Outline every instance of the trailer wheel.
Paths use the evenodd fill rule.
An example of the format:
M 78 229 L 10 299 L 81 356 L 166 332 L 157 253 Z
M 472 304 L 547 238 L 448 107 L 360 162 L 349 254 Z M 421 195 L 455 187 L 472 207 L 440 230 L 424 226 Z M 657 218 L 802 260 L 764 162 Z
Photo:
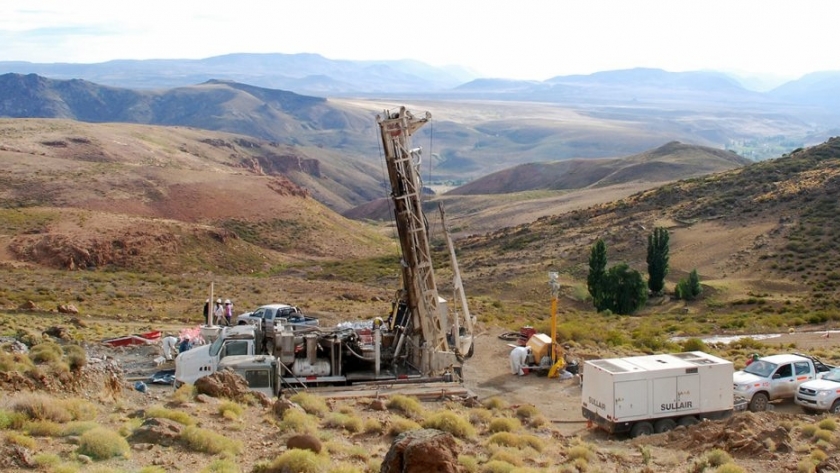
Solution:
M 769 400 L 767 394 L 760 392 L 754 395 L 749 404 L 749 410 L 752 412 L 757 412 L 766 411 Z
M 651 423 L 646 421 L 642 421 L 634 424 L 630 431 L 630 436 L 633 438 L 646 435 L 650 435 L 654 433 L 654 428 Z
M 660 433 L 667 432 L 673 430 L 676 426 L 675 420 L 670 419 L 659 419 L 654 425 L 654 429 L 655 433 Z
M 680 418 L 678 421 L 678 425 L 679 425 L 687 427 L 694 425 L 695 425 L 699 422 L 697 418 L 693 416 L 687 416 Z
M 830 409 L 829 408 L 829 412 L 833 414 L 837 414 L 840 413 L 840 398 L 839 400 L 835 400 Z

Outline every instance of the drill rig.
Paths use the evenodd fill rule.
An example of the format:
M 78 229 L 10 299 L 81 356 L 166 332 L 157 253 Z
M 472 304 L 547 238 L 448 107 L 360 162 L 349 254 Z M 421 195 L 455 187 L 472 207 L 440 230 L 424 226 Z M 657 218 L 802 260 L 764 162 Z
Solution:
M 386 110 L 383 116 L 377 116 L 389 176 L 394 214 L 402 255 L 401 264 L 403 288 L 398 292 L 389 322 L 391 330 L 403 334 L 396 348 L 397 357 L 404 348 L 409 363 L 418 369 L 423 376 L 431 376 L 447 371 L 459 373 L 458 365 L 473 354 L 473 327 L 475 320 L 469 313 L 452 242 L 446 227 L 443 206 L 439 206 L 442 225 L 448 247 L 454 278 L 455 297 L 459 299 L 461 312 L 449 312 L 446 300 L 439 295 L 432 261 L 428 223 L 422 207 L 422 183 L 419 170 L 421 162 L 421 148 L 411 148 L 411 136 L 432 118 L 428 111 L 424 117 L 416 117 L 403 106 L 395 111 Z

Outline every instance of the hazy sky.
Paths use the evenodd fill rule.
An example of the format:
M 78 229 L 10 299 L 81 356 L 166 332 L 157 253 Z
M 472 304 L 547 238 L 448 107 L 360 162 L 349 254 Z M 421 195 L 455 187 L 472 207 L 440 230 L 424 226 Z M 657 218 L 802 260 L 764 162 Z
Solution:
M 240 0 L 236 1 L 150 0 L 0 0 L 0 61 L 61 62 L 93 63 L 116 59 L 185 58 L 196 59 L 237 52 L 316 53 L 331 59 L 367 60 L 414 59 L 438 66 L 457 64 L 489 77 L 543 80 L 557 75 L 578 74 L 636 67 L 653 67 L 673 71 L 715 69 L 797 78 L 808 72 L 840 69 L 839 38 L 836 25 L 840 16 L 840 1 L 834 0 L 480 0 L 428 0 L 411 2 L 390 0 Z

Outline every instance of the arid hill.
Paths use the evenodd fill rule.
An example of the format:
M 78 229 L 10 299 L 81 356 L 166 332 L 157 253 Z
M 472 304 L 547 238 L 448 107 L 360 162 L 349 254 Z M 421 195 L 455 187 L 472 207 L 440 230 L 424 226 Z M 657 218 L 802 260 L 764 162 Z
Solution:
M 585 280 L 590 248 L 599 237 L 606 242 L 610 264 L 625 262 L 646 275 L 646 238 L 658 225 L 670 231 L 670 272 L 666 282 L 673 284 L 696 268 L 703 282 L 715 295 L 707 302 L 715 306 L 744 303 L 773 311 L 836 310 L 840 299 L 836 296 L 837 268 L 840 263 L 840 229 L 837 219 L 840 188 L 840 138 L 833 138 L 824 144 L 794 152 L 787 156 L 712 175 L 679 181 L 634 194 L 616 201 L 544 217 L 531 224 L 512 226 L 488 234 L 461 239 L 463 265 L 473 271 L 474 284 L 489 287 L 504 283 L 511 299 L 526 298 L 542 284 L 545 270 L 560 270 L 571 289 Z M 650 307 L 652 311 L 669 309 Z
M 0 185 L 0 245 L 5 259 L 57 268 L 114 267 L 176 271 L 209 267 L 225 272 L 258 271 L 300 256 L 313 259 L 333 257 L 339 247 L 346 256 L 371 256 L 387 252 L 391 245 L 370 228 L 342 218 L 313 198 L 313 191 L 341 196 L 342 185 L 322 175 L 319 161 L 305 156 L 299 149 L 239 136 L 191 129 L 118 124 L 88 124 L 59 120 L 4 120 L 0 122 Z M 313 185 L 305 188 L 293 182 L 288 176 L 305 176 Z

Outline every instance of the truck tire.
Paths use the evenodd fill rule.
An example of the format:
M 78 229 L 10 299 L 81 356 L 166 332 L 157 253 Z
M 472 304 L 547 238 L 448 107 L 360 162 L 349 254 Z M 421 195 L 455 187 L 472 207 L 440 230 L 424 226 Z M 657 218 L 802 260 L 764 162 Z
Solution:
M 667 432 L 673 430 L 676 426 L 676 422 L 671 419 L 659 419 L 654 425 L 654 429 L 655 433 L 660 433 Z
M 765 411 L 769 402 L 768 395 L 762 392 L 759 392 L 754 395 L 749 404 L 749 410 L 752 412 L 758 412 Z
M 630 436 L 633 438 L 646 435 L 650 435 L 654 433 L 654 428 L 651 423 L 646 421 L 642 421 L 634 424 L 630 431 Z
M 678 425 L 688 427 L 694 425 L 695 425 L 699 422 L 697 418 L 693 416 L 684 416 L 677 420 Z
M 834 401 L 834 402 L 829 410 L 829 412 L 833 414 L 837 414 L 840 413 L 840 399 Z

